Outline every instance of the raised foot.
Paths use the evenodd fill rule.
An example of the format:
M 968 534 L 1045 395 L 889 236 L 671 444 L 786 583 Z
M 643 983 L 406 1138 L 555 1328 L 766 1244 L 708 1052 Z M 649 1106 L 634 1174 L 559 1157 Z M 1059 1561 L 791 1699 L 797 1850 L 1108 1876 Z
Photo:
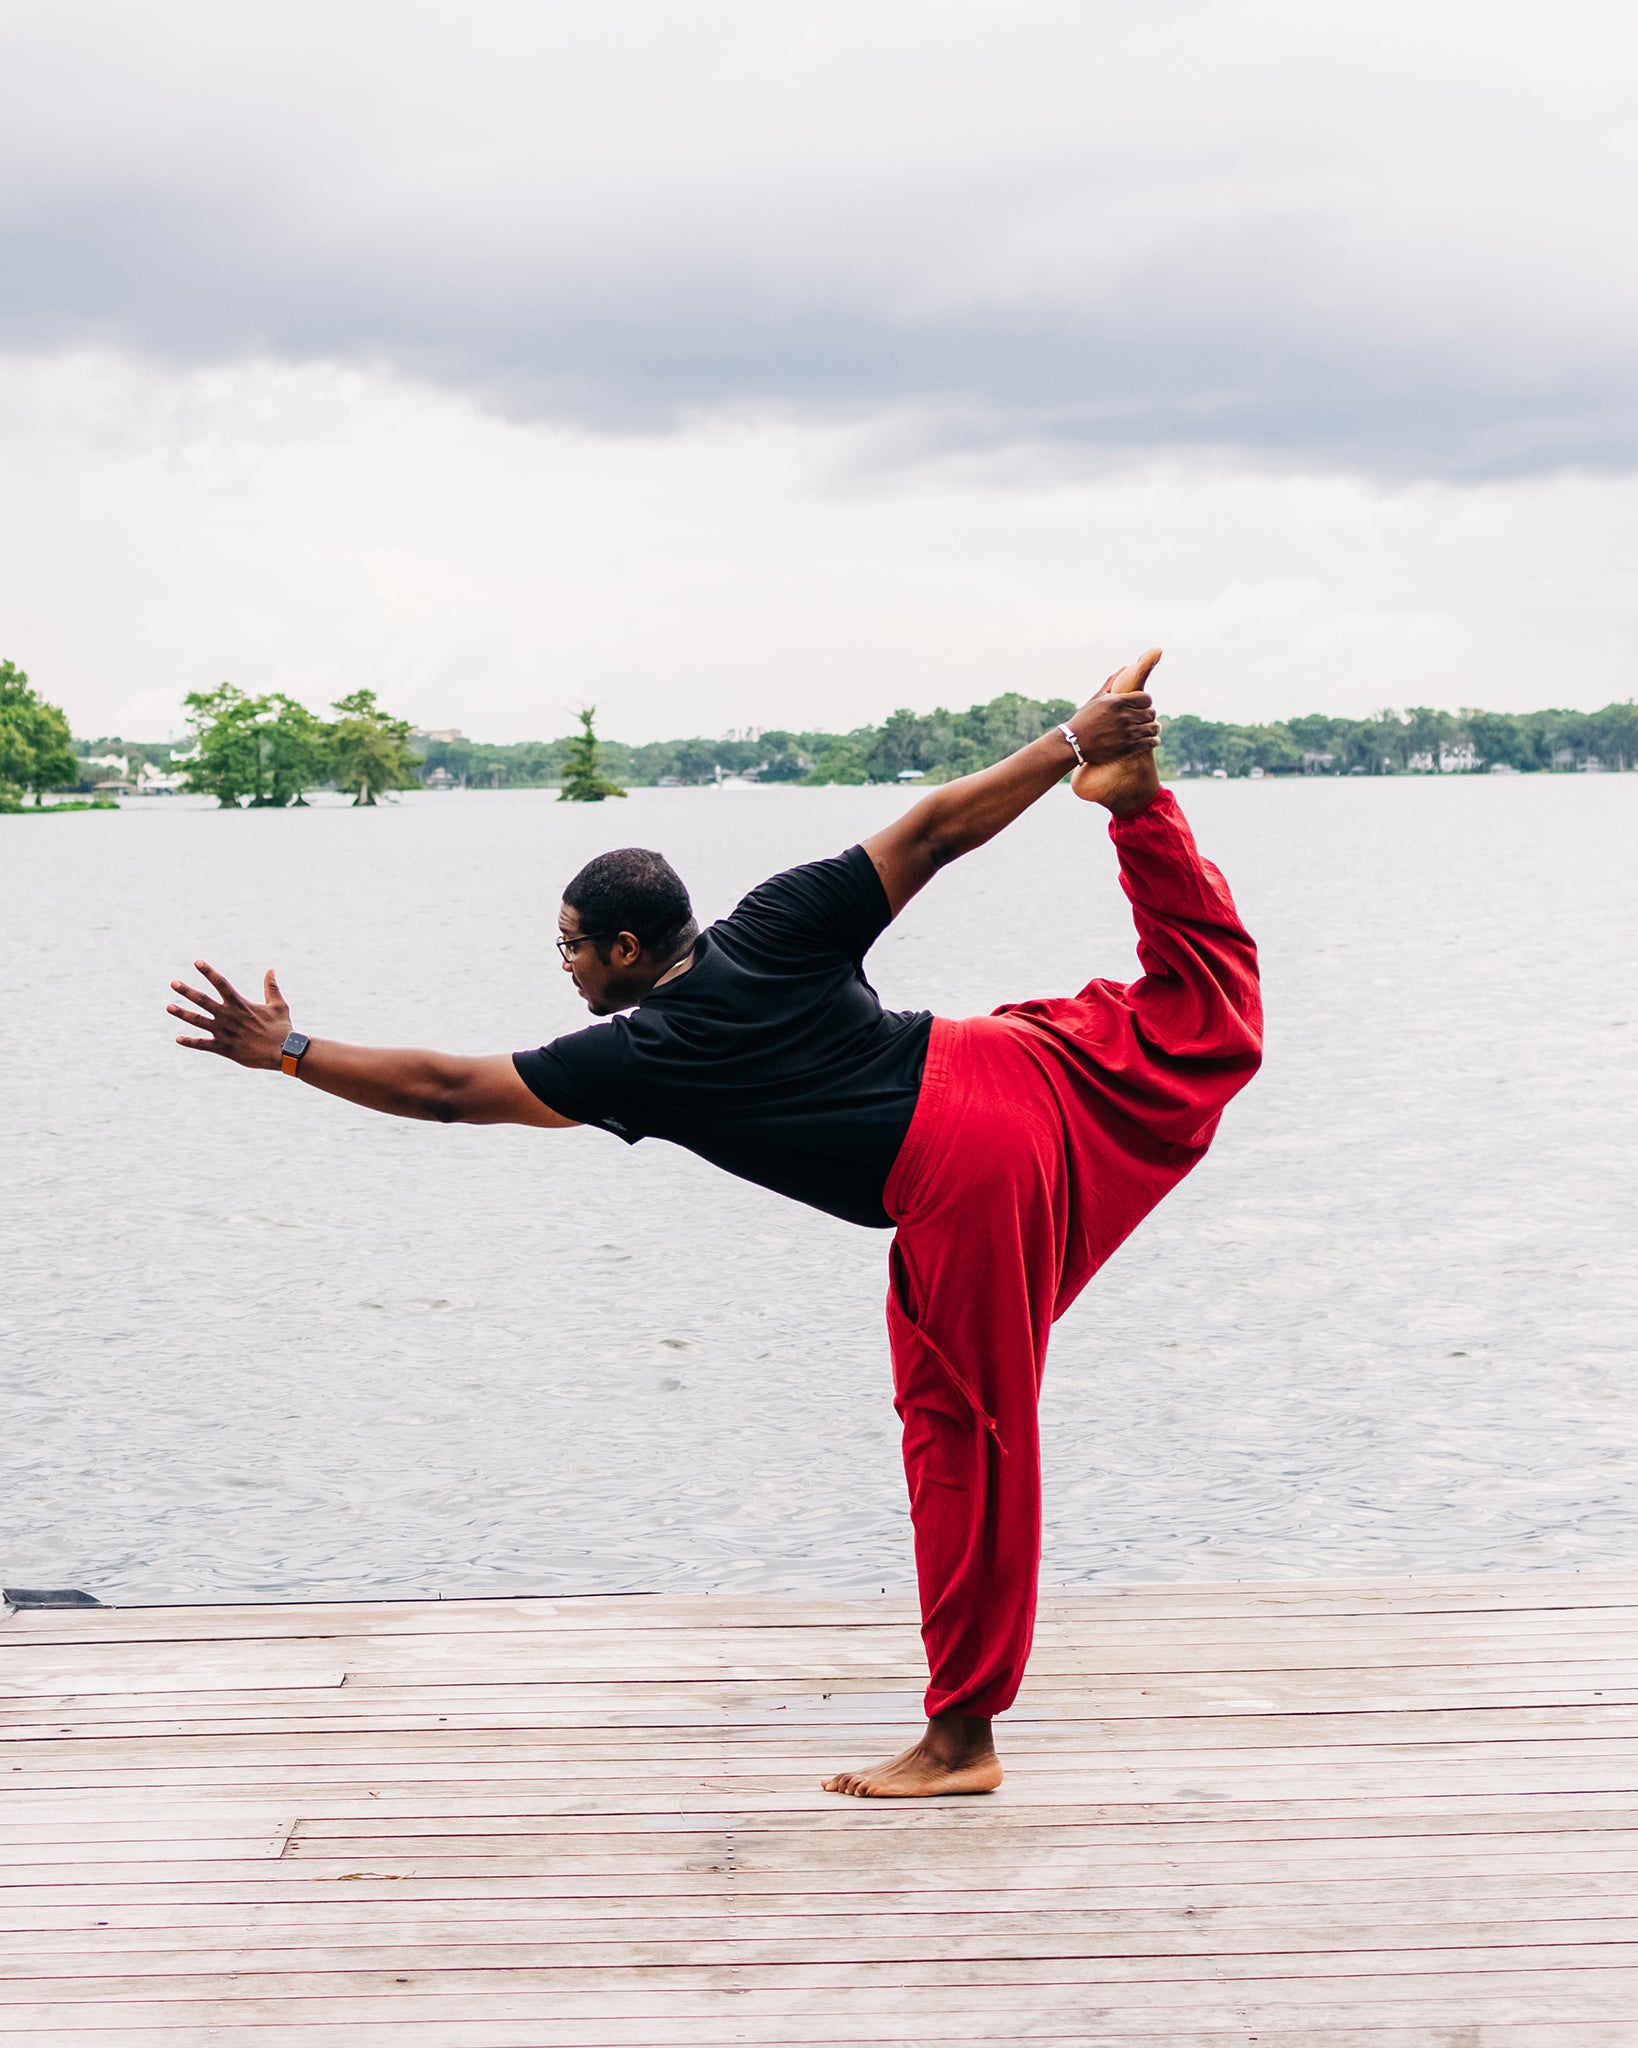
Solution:
M 1158 793 L 1160 785 L 1155 753 L 1157 736 L 1139 748 L 1106 761 L 1096 759 L 1077 769 L 1070 780 L 1074 794 L 1086 801 L 1102 804 L 1119 818 L 1142 808 Z M 1151 648 L 1136 660 L 1108 678 L 1097 696 L 1124 696 L 1145 690 L 1150 676 L 1162 656 L 1159 648 Z
M 1078 768 L 1070 781 L 1074 795 L 1086 801 L 1102 804 L 1117 817 L 1128 815 L 1144 807 L 1155 797 L 1161 786 L 1156 758 L 1152 749 L 1119 757 L 1111 762 Z
M 869 1771 L 838 1774 L 822 1782 L 824 1791 L 857 1797 L 907 1798 L 989 1793 L 1001 1786 L 1004 1771 L 991 1741 L 989 1720 L 952 1714 L 930 1722 L 922 1739 L 886 1764 Z

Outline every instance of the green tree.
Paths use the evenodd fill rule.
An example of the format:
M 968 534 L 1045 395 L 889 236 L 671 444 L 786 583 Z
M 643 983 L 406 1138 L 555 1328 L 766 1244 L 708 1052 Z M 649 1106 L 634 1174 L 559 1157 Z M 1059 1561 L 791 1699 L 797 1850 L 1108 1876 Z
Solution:
M 922 718 L 905 707 L 893 712 L 875 734 L 864 763 L 872 781 L 892 782 L 905 770 L 924 772 L 937 765 L 949 749 L 938 744 L 941 739 L 948 742 L 950 721 L 947 714 L 936 713 Z
M 582 731 L 571 739 L 559 796 L 559 801 L 598 802 L 610 797 L 625 797 L 627 792 L 602 775 L 599 763 L 599 745 L 595 731 L 595 706 L 586 706 L 576 713 Z
M 410 725 L 381 711 L 373 691 L 361 688 L 332 703 L 339 717 L 329 733 L 331 773 L 339 789 L 354 791 L 354 805 L 375 805 L 378 794 L 417 786 L 417 760 L 409 745 Z
M 1596 742 L 1605 766 L 1622 770 L 1638 767 L 1638 706 L 1629 700 L 1623 703 L 1613 703 L 1592 715 L 1596 729 Z
M 69 723 L 60 709 L 43 701 L 30 685 L 27 674 L 9 660 L 0 662 L 0 800 L 8 809 L 18 806 L 21 792 L 32 791 L 37 805 L 43 790 L 77 786 L 81 772 L 73 751 Z
M 1464 708 L 1461 715 L 1469 740 L 1473 743 L 1480 766 L 1486 768 L 1495 765 L 1524 770 L 1536 767 L 1534 757 L 1516 719 L 1508 714 L 1487 712 L 1473 708 Z
M 818 753 L 812 770 L 801 779 L 806 783 L 816 785 L 832 784 L 855 785 L 867 783 L 870 779 L 867 756 L 869 745 L 874 735 L 872 728 L 858 735 L 826 735 L 826 742 Z
M 268 700 L 250 695 L 225 681 L 210 692 L 189 692 L 184 699 L 186 722 L 195 739 L 195 754 L 184 763 L 189 790 L 216 797 L 221 808 L 238 808 L 240 798 L 263 799 L 266 789 L 262 722 Z
M 811 769 L 812 761 L 795 735 L 783 730 L 774 730 L 763 734 L 760 747 L 763 758 L 759 765 L 759 780 L 769 783 L 791 782 L 799 779 Z
M 305 791 L 329 779 L 331 770 L 332 730 L 303 705 L 284 693 L 276 692 L 262 700 L 264 715 L 260 725 L 264 789 L 255 801 L 272 806 L 305 805 Z
M 689 739 L 673 743 L 671 764 L 668 772 L 676 775 L 686 785 L 702 785 L 712 783 L 716 778 L 718 752 L 714 745 L 700 739 Z

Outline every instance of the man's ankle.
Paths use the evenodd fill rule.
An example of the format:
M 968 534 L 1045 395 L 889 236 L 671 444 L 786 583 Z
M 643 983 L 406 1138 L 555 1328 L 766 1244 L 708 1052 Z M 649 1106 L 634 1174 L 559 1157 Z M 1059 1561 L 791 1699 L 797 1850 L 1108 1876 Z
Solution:
M 929 1718 L 928 1727 L 929 1744 L 937 1753 L 955 1759 L 987 1754 L 993 1750 L 992 1717 L 975 1715 L 956 1710 Z

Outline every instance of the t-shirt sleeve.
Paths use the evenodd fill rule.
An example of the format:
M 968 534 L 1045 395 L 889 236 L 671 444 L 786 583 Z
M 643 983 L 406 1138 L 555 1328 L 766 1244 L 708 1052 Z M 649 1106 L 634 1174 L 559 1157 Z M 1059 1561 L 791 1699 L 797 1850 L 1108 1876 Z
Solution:
M 711 930 L 730 945 L 738 939 L 752 946 L 761 958 L 806 962 L 826 954 L 857 965 L 892 919 L 891 908 L 875 865 L 860 844 L 844 854 L 784 871 L 753 889 L 729 916 Z
M 512 1057 L 517 1074 L 542 1102 L 570 1120 L 608 1130 L 628 1143 L 635 1143 L 645 1134 L 630 1127 L 623 1114 L 629 1092 L 626 1084 L 629 1055 L 624 1033 L 615 1023 L 592 1026 L 559 1038 L 540 1048 L 515 1052 Z

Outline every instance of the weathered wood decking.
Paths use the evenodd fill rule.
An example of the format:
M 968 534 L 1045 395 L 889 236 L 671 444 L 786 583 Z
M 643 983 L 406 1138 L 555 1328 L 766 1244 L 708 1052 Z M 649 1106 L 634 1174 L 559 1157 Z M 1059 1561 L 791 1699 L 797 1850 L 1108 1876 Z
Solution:
M 1129 1589 L 1046 1600 L 1029 1690 L 1004 1731 L 1008 1785 L 991 1799 L 905 1806 L 826 1798 L 820 1772 L 887 1753 L 915 1723 L 920 1645 L 903 1604 L 699 1597 L 17 1613 L 0 1626 L 0 1680 L 8 1694 L 0 1759 L 0 2040 L 80 2048 L 550 2048 L 563 2044 L 1076 2042 L 1214 2048 L 1636 2048 L 1638 2021 L 1638 1572 L 1624 1579 L 1541 1575 L 1331 1586 Z

